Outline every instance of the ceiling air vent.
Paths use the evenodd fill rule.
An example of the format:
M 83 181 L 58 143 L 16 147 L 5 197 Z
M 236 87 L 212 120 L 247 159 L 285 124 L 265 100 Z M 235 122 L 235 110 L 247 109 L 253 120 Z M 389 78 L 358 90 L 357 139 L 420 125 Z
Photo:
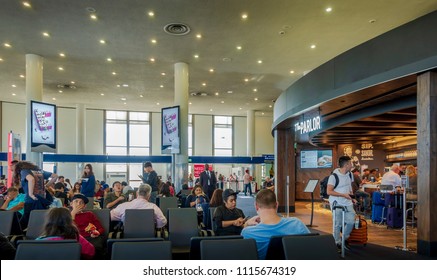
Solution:
M 191 31 L 189 26 L 185 24 L 181 23 L 171 23 L 164 26 L 164 30 L 167 34 L 181 36 L 181 35 L 185 35 L 187 34 Z
M 58 83 L 57 88 L 64 89 L 76 89 L 76 86 L 71 84 L 59 84 Z
M 190 94 L 191 96 L 204 97 L 209 95 L 205 92 L 191 92 Z

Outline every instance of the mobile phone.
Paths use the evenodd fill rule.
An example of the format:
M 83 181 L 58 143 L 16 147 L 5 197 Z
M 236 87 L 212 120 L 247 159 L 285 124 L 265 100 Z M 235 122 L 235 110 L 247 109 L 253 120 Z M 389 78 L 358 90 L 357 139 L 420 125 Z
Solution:
M 252 217 L 248 216 L 247 216 L 244 218 L 244 222 L 245 222 Z

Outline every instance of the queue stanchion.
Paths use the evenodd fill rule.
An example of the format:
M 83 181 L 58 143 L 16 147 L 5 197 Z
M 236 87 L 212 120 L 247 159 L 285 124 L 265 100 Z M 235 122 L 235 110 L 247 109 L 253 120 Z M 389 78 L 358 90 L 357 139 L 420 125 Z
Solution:
M 408 176 L 402 174 L 401 179 L 401 189 L 403 190 L 402 201 L 403 199 L 402 204 L 403 224 L 403 246 L 395 246 L 396 249 L 404 251 L 413 251 L 416 249 L 408 248 L 407 245 L 407 220 L 406 222 L 407 217 L 406 200 L 406 194 L 407 190 L 409 187 L 409 183 Z

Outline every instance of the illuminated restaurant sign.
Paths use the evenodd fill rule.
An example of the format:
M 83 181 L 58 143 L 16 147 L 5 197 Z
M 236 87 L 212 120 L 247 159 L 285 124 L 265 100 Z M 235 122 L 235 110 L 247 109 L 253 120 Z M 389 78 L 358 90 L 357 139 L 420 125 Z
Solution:
M 296 133 L 298 130 L 301 135 L 308 133 L 321 129 L 321 120 L 320 116 L 316 116 L 316 117 L 311 118 L 298 122 L 294 125 Z

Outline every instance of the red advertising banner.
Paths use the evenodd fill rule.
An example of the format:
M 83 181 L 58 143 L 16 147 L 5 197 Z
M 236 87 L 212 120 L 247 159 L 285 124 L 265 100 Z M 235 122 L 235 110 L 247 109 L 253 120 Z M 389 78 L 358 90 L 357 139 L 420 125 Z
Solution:
M 8 146 L 7 155 L 8 169 L 7 176 L 8 174 L 7 187 L 11 187 L 12 183 L 12 179 L 11 162 L 14 160 L 21 160 L 21 141 L 19 135 L 18 135 L 11 132 L 9 133 L 8 134 Z
M 204 166 L 206 165 L 202 164 L 194 164 L 193 167 L 194 173 L 194 177 L 196 178 L 200 177 L 200 173 L 204 171 Z M 212 171 L 213 169 L 213 167 L 210 163 L 209 165 L 209 170 Z

